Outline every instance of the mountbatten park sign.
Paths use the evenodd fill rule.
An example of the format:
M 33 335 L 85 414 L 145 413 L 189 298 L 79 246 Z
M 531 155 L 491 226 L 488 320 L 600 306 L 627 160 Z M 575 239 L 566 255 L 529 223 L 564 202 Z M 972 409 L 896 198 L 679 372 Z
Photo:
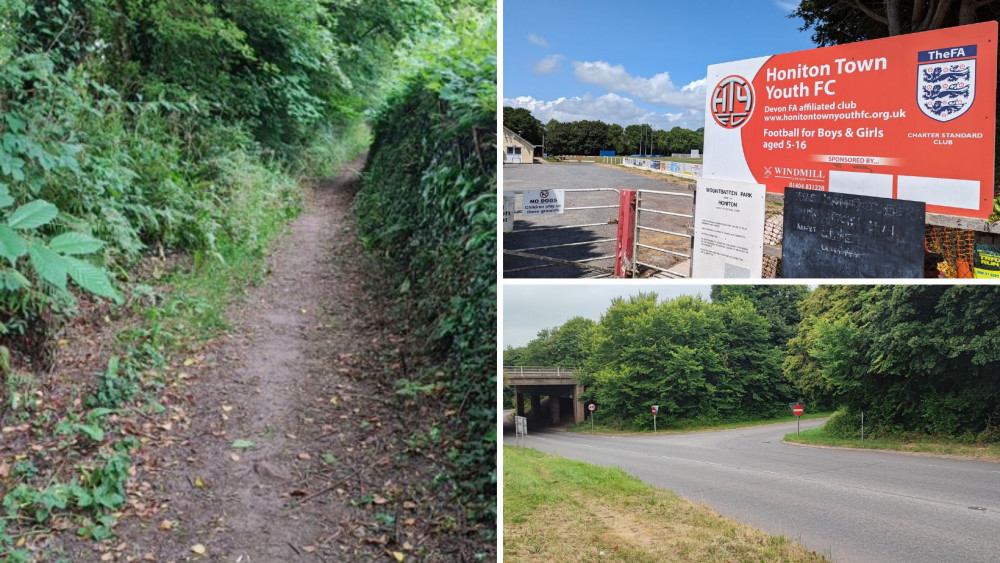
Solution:
M 992 212 L 994 177 L 997 57 L 997 21 L 708 66 L 707 84 L 704 177 L 765 185 L 768 192 L 781 193 L 788 187 L 924 202 L 928 212 L 983 218 Z

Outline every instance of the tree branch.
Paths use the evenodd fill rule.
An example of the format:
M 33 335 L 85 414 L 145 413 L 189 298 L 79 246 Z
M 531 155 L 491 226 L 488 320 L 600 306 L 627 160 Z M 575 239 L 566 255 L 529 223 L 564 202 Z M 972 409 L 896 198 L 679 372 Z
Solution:
M 901 0 L 885 0 L 886 14 L 888 22 L 889 36 L 896 36 L 903 33 L 902 26 L 902 16 L 900 6 Z
M 950 10 L 953 0 L 940 0 L 931 23 L 931 25 L 928 29 L 939 29 L 942 25 L 947 14 Z
M 913 10 L 911 16 L 910 30 L 913 31 L 919 28 L 924 17 L 925 17 L 926 7 L 926 0 L 913 0 Z
M 888 19 L 884 16 L 872 10 L 863 4 L 862 4 L 860 0 L 841 0 L 841 2 L 849 6 L 857 8 L 873 19 L 881 23 L 888 25 L 889 23 Z
M 975 0 L 962 0 L 959 9 L 959 25 L 971 24 L 976 22 L 976 4 Z

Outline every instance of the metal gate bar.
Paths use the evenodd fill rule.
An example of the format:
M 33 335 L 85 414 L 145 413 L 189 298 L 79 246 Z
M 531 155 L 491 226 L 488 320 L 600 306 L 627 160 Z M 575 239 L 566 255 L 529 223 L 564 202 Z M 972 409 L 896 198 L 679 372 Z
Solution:
M 585 263 L 592 261 L 613 259 L 614 255 L 602 256 L 573 260 L 566 260 L 532 253 L 529 251 L 547 250 L 613 242 L 615 238 L 594 240 L 524 248 L 514 250 L 504 249 L 503 254 L 548 262 L 549 264 L 536 265 L 504 270 L 505 274 L 527 271 L 557 266 L 570 265 L 603 273 L 612 273 L 614 269 L 595 266 Z M 612 222 L 605 221 L 600 223 L 579 224 L 536 227 L 517 231 L 519 233 L 528 233 L 578 228 L 601 227 L 615 224 Z M 618 204 L 589 206 L 565 207 L 564 212 L 583 210 L 608 209 L 618 209 Z M 618 188 L 572 188 L 561 190 L 565 192 L 598 192 L 607 191 L 621 193 Z M 524 190 L 506 190 L 518 194 L 523 194 Z M 515 213 L 521 214 L 523 210 L 516 210 Z
M 649 227 L 641 225 L 641 213 L 647 212 L 657 215 L 686 218 L 693 220 L 693 214 L 678 213 L 642 207 L 642 195 L 647 194 L 654 194 L 668 196 L 687 197 L 694 200 L 694 193 L 638 189 L 637 196 L 635 230 L 633 253 L 633 259 L 636 265 L 640 265 L 657 271 L 664 275 L 682 279 L 683 275 L 671 271 L 666 268 L 639 261 L 638 249 L 643 248 L 686 259 L 690 259 L 691 255 L 665 249 L 639 242 L 640 236 L 640 231 L 649 231 L 693 240 L 693 235 Z M 634 268 L 632 272 L 632 278 L 637 277 L 638 268 Z

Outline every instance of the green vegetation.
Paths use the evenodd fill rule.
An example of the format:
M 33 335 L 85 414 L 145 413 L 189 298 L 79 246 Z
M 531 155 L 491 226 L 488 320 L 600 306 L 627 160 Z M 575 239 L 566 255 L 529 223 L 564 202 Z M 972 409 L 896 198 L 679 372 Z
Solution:
M 940 437 L 911 435 L 888 438 L 870 438 L 866 435 L 864 440 L 860 440 L 860 425 L 853 432 L 854 438 L 843 438 L 833 434 L 824 427 L 803 431 L 798 434 L 787 434 L 783 439 L 788 442 L 825 446 L 897 451 L 973 457 L 984 459 L 1000 460 L 1000 445 L 996 444 L 971 445 Z
M 811 291 L 801 286 L 714 286 L 711 303 L 689 296 L 660 304 L 652 294 L 614 301 L 598 323 L 577 317 L 559 327 L 543 331 L 528 345 L 504 350 L 505 365 L 581 367 L 586 372 L 580 380 L 588 389 L 583 398 L 600 404 L 598 420 L 610 430 L 646 430 L 652 425 L 649 405 L 660 404 L 659 426 L 665 429 L 784 416 L 787 402 L 802 399 L 812 412 L 843 408 L 826 423 L 829 434 L 848 439 L 860 426 L 860 413 L 865 412 L 866 437 L 910 442 L 917 438 L 982 446 L 1000 443 L 1000 361 L 995 344 L 1000 334 L 1000 323 L 993 311 L 1000 309 L 1000 289 L 990 286 L 895 286 L 823 285 Z M 504 404 L 513 404 L 509 391 L 505 391 Z
M 226 2 L 222 0 L 23 0 L 0 5 L 0 325 L 0 421 L 34 446 L 0 464 L 0 560 L 31 560 L 22 540 L 49 525 L 75 524 L 81 536 L 101 540 L 111 537 L 137 441 L 117 425 L 130 414 L 163 412 L 155 392 L 183 375 L 176 364 L 202 341 L 226 329 L 225 306 L 264 275 L 263 259 L 270 242 L 301 209 L 302 180 L 332 175 L 363 151 L 371 139 L 368 123 L 390 90 L 396 92 L 377 126 L 373 171 L 393 159 L 403 162 L 403 175 L 369 173 L 369 183 L 420 206 L 379 222 L 359 204 L 370 251 L 411 269 L 412 292 L 394 278 L 393 293 L 412 300 L 411 312 L 420 311 L 435 353 L 460 361 L 442 380 L 462 412 L 464 447 L 453 453 L 457 494 L 477 491 L 470 510 L 483 519 L 495 511 L 495 440 L 482 395 L 493 388 L 482 366 L 492 366 L 485 341 L 495 342 L 495 265 L 486 266 L 495 257 L 495 63 L 494 2 L 427 0 L 388 4 L 315 0 Z M 78 381 L 46 372 L 58 343 L 54 335 L 82 310 L 122 327 L 110 338 L 107 363 Z M 383 150 L 390 118 L 409 117 L 408 143 Z M 426 114 L 409 116 L 406 108 L 417 99 Z M 441 286 L 423 287 L 424 276 L 434 276 Z
M 395 314 L 415 356 L 424 358 L 420 383 L 402 380 L 397 383 L 401 393 L 444 391 L 455 411 L 444 423 L 456 445 L 449 454 L 451 467 L 446 477 L 453 485 L 453 498 L 468 507 L 468 519 L 483 523 L 483 534 L 493 535 L 496 510 L 496 167 L 496 106 L 495 5 L 490 2 L 477 2 L 451 12 L 451 26 L 425 38 L 428 59 L 414 62 L 415 70 L 402 83 L 374 124 L 374 143 L 355 204 L 361 241 L 377 266 L 377 273 L 397 302 Z
M 679 498 L 674 493 L 652 487 L 618 469 L 599 467 L 528 449 L 504 447 L 504 559 L 523 561 L 611 560 L 616 561 L 713 561 L 717 560 L 762 561 L 825 561 L 822 556 L 807 551 L 783 537 L 774 537 L 722 517 L 709 509 Z
M 532 144 L 540 145 L 544 144 L 545 152 L 551 155 L 598 155 L 601 150 L 614 150 L 620 155 L 690 153 L 692 149 L 704 150 L 704 128 L 693 131 L 677 126 L 668 131 L 654 129 L 648 124 L 623 126 L 616 124 L 607 124 L 601 121 L 584 120 L 569 122 L 550 121 L 544 125 L 526 109 L 504 106 L 503 111 L 503 122 L 506 127 L 519 134 Z
M 802 390 L 805 400 L 816 406 L 844 406 L 844 419 L 858 419 L 864 410 L 866 435 L 880 438 L 915 434 L 956 438 L 968 443 L 1000 443 L 1000 361 L 995 344 L 1000 333 L 1000 322 L 993 313 L 1000 305 L 1000 288 L 983 286 L 819 286 L 801 305 L 802 321 L 795 337 L 790 340 L 784 366 L 785 375 Z M 830 426 L 840 425 L 836 417 Z
M 540 332 L 538 338 L 521 348 L 508 348 L 504 353 L 504 365 L 584 367 L 580 382 L 586 389 L 583 400 L 595 400 L 600 406 L 600 419 L 611 428 L 622 430 L 642 430 L 651 426 L 650 404 L 660 404 L 658 424 L 667 429 L 679 425 L 710 426 L 720 422 L 768 419 L 787 415 L 787 402 L 797 399 L 797 392 L 781 372 L 784 339 L 800 318 L 795 305 L 807 292 L 798 286 L 721 286 L 713 289 L 711 303 L 700 298 L 684 297 L 659 303 L 655 294 L 643 294 L 629 299 L 615 299 L 598 323 L 580 318 L 572 319 L 559 328 Z

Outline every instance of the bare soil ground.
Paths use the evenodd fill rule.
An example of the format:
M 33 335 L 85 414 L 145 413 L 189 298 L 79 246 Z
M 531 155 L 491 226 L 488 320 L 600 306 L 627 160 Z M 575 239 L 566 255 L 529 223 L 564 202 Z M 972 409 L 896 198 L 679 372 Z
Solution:
M 386 306 L 367 287 L 364 258 L 348 214 L 363 162 L 358 160 L 342 176 L 312 189 L 305 210 L 273 250 L 268 262 L 270 275 L 231 308 L 229 316 L 234 328 L 222 337 L 192 346 L 188 358 L 175 362 L 173 383 L 158 397 L 166 412 L 156 417 L 140 413 L 131 434 L 142 437 L 143 446 L 133 454 L 127 504 L 112 540 L 96 542 L 73 539 L 71 525 L 46 532 L 39 553 L 64 554 L 72 561 L 224 561 L 243 562 L 376 560 L 389 561 L 496 559 L 496 546 L 483 541 L 482 530 L 466 522 L 433 477 L 442 470 L 448 438 L 433 435 L 439 421 L 448 415 L 434 397 L 398 397 L 393 381 L 410 376 L 403 338 L 384 320 Z M 100 364 L 100 342 L 78 361 Z

